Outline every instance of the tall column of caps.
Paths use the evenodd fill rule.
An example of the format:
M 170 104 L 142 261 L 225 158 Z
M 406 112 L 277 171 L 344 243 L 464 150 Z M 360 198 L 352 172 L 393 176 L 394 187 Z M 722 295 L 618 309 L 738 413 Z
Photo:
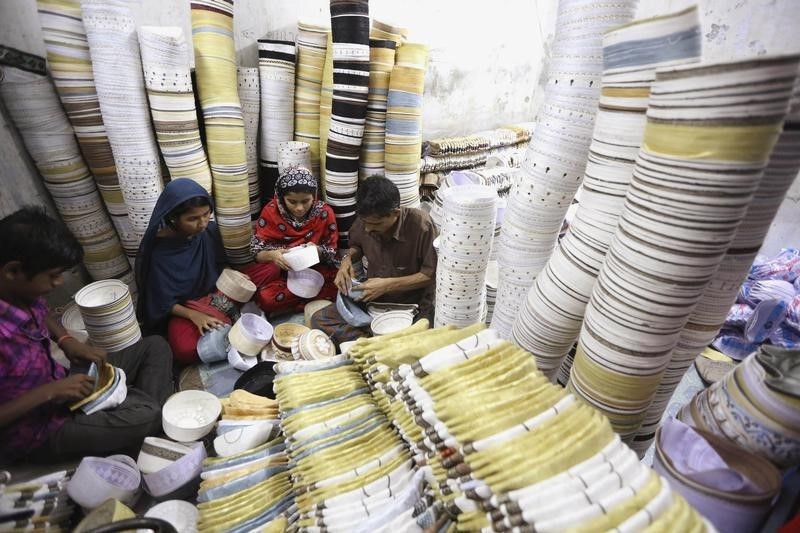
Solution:
M 82 18 L 79 0 L 39 0 L 38 5 L 39 17 L 46 50 L 49 70 L 59 96 L 74 130 L 83 156 L 93 176 L 126 254 L 132 258 L 137 254 L 138 242 L 132 229 L 120 187 L 113 155 L 100 110 L 87 40 Z
M 252 230 L 250 218 L 250 209 L 244 122 L 237 90 L 237 72 L 233 33 L 233 0 L 196 0 L 191 2 L 191 15 L 197 86 L 201 109 L 203 113 L 207 147 L 212 176 L 216 218 L 228 260 L 234 264 L 250 263 L 252 257 L 249 246 Z
M 640 20 L 606 33 L 603 38 L 604 71 L 601 81 L 601 96 L 579 204 L 569 228 L 545 266 L 536 278 L 514 323 L 512 340 L 537 356 L 537 367 L 552 378 L 578 337 L 585 309 L 597 276 L 614 233 L 633 171 L 634 164 L 643 138 L 650 87 L 655 78 L 655 69 L 661 66 L 699 61 L 701 53 L 701 35 L 697 7 L 658 18 Z
M 44 58 L 2 47 L 0 51 L 0 93 L 12 119 L 20 133 L 27 149 L 38 169 L 61 217 L 78 239 L 84 250 L 84 263 L 91 277 L 96 280 L 114 277 L 131 277 L 130 265 L 123 251 L 116 232 L 106 212 L 92 176 L 81 155 L 73 131 L 50 79 L 46 76 Z
M 208 191 L 212 192 L 212 180 L 207 158 L 200 136 L 190 69 L 189 46 L 180 27 L 140 27 L 138 32 L 145 84 L 158 143 L 172 179 L 186 178 L 193 179 Z
M 682 331 L 729 248 L 758 187 L 771 152 L 782 129 L 798 67 L 798 57 L 792 56 L 727 63 L 703 64 L 658 70 L 651 90 L 645 134 L 620 219 L 586 311 L 568 387 L 579 396 L 608 415 L 616 431 L 627 441 L 637 435 Z
M 153 208 L 163 188 L 161 173 L 160 158 L 152 126 L 142 73 L 142 68 L 135 24 L 131 10 L 132 2 L 124 0 L 81 0 L 82 16 L 88 42 L 99 103 L 115 162 L 119 183 L 136 240 L 136 246 L 147 228 Z
M 362 180 L 372 175 L 384 175 L 384 151 L 387 103 L 390 75 L 395 62 L 396 42 L 391 40 L 370 38 L 370 70 L 366 120 L 360 158 L 359 179 Z
M 396 184 L 400 191 L 401 205 L 409 207 L 419 206 L 419 179 L 420 157 L 422 145 L 422 107 L 425 75 L 427 66 L 428 51 L 425 45 L 414 43 L 406 43 L 397 50 L 396 63 L 392 70 L 387 101 L 385 144 L 385 176 Z
M 333 71 L 333 89 L 330 124 L 326 148 L 325 165 L 325 186 L 326 198 L 336 215 L 341 247 L 347 248 L 349 229 L 355 218 L 355 197 L 358 184 L 359 158 L 366 117 L 369 75 L 369 35 L 370 25 L 368 0 L 330 0 Z
M 736 236 L 712 279 L 681 333 L 645 418 L 632 444 L 634 449 L 642 455 L 651 444 L 664 412 L 677 386 L 695 359 L 714 339 L 724 323 L 729 310 L 736 300 L 741 285 L 747 277 L 754 259 L 763 242 L 786 193 L 800 170 L 800 84 L 796 83 L 789 113 L 784 124 L 783 130 L 773 150 L 763 177 L 743 220 L 737 229 Z
M 320 109 L 323 71 L 326 59 L 328 37 L 330 33 L 330 27 L 326 24 L 317 23 L 310 21 L 302 20 L 298 22 L 297 47 L 297 60 L 294 107 L 295 111 L 294 128 L 294 140 L 309 144 L 311 157 L 310 162 L 312 174 L 316 177 L 320 178 Z
M 260 163 L 262 175 L 262 200 L 267 201 L 274 195 L 274 185 L 278 175 L 277 164 L 279 143 L 293 140 L 294 122 L 294 95 L 296 48 L 293 38 L 267 38 L 259 40 L 259 70 L 261 85 Z
M 560 0 L 556 22 L 556 31 L 547 77 L 544 100 L 540 108 L 535 134 L 528 148 L 520 180 L 510 193 L 499 245 L 499 284 L 492 325 L 505 338 L 510 337 L 512 326 L 531 286 L 555 247 L 565 215 L 583 178 L 600 94 L 600 80 L 602 69 L 602 33 L 633 20 L 636 0 L 613 2 L 585 0 Z
M 258 140 L 260 113 L 260 92 L 259 69 L 239 67 L 237 71 L 238 94 L 240 99 L 245 128 L 245 142 L 247 161 L 248 185 L 251 218 L 257 218 L 261 210 L 261 200 L 259 178 Z

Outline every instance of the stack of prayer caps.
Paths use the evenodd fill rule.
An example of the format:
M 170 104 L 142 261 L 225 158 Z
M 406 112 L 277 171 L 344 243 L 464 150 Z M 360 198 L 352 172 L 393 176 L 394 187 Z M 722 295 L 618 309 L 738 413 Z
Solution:
M 138 241 L 133 231 L 119 184 L 114 159 L 100 111 L 88 44 L 82 18 L 79 0 L 42 0 L 38 2 L 40 20 L 48 61 L 48 67 L 62 103 L 73 128 L 86 163 L 95 180 L 108 212 L 115 227 L 127 256 L 133 259 L 138 251 Z
M 245 140 L 247 160 L 248 184 L 250 203 L 250 211 L 253 219 L 257 218 L 261 210 L 261 202 L 259 178 L 258 153 L 258 140 L 261 98 L 259 72 L 258 68 L 247 68 L 237 67 L 238 93 L 241 103 L 245 129 Z
M 300 167 L 311 170 L 312 164 L 312 154 L 310 144 L 300 141 L 284 141 L 279 144 L 278 151 L 278 158 L 277 162 L 279 174 L 291 167 Z
M 274 194 L 274 188 L 278 175 L 278 148 L 281 142 L 293 140 L 294 131 L 294 97 L 296 48 L 292 34 L 280 37 L 263 39 L 258 40 L 259 54 L 259 72 L 261 84 L 261 108 L 260 141 L 261 191 L 263 200 L 268 201 Z
M 400 192 L 401 206 L 412 207 L 419 207 L 420 157 L 422 142 L 422 107 L 425 76 L 427 67 L 428 51 L 425 45 L 413 43 L 405 43 L 397 51 L 395 65 L 391 73 L 387 103 L 385 143 L 385 176 L 395 183 Z
M 555 248 L 565 215 L 584 176 L 600 91 L 600 78 L 603 67 L 602 36 L 605 31 L 633 20 L 636 2 L 632 0 L 611 3 L 588 0 L 560 0 L 544 99 L 539 111 L 539 120 L 522 169 L 521 180 L 510 195 L 499 244 L 499 285 L 492 325 L 505 339 L 510 337 L 513 324 L 532 284 Z
M 657 67 L 698 61 L 702 51 L 698 9 L 694 7 L 675 14 L 637 21 L 606 33 L 603 37 L 604 66 L 598 112 L 579 204 L 569 229 L 536 279 L 514 323 L 513 338 L 515 342 L 535 355 L 539 369 L 551 376 L 557 372 L 564 358 L 577 339 L 587 303 L 617 224 L 645 130 L 647 102 Z
M 146 88 L 158 143 L 172 179 L 189 178 L 197 182 L 210 193 L 212 189 L 212 179 L 205 152 L 200 137 L 191 76 L 189 49 L 181 28 L 144 26 L 138 32 Z
M 783 126 L 798 67 L 798 57 L 786 56 L 735 62 L 673 67 L 658 70 L 651 91 L 645 133 L 618 226 L 588 303 L 569 383 L 569 389 L 608 415 L 616 431 L 627 441 L 636 435 L 647 414 L 682 331 L 724 258 L 748 209 Z
M 494 189 L 484 185 L 464 185 L 446 189 L 444 193 L 443 223 L 439 239 L 438 267 L 436 273 L 436 304 L 435 325 L 447 325 L 466 326 L 482 321 L 482 313 L 486 313 L 485 302 L 486 272 L 494 236 L 498 197 Z
M 737 297 L 739 286 L 745 279 L 786 193 L 800 169 L 800 92 L 796 83 L 790 111 L 770 158 L 769 163 L 742 222 L 737 229 L 735 238 L 681 333 L 650 408 L 632 446 L 639 451 L 646 450 L 652 441 L 660 420 L 679 382 L 700 353 L 711 343 L 725 322 L 730 308 Z M 781 302 L 772 300 L 773 305 Z
M 84 263 L 93 279 L 98 280 L 114 277 L 125 277 L 126 282 L 132 282 L 130 265 L 123 251 L 117 234 L 106 211 L 94 181 L 82 157 L 71 126 L 50 80 L 44 73 L 45 59 L 8 48 L 0 48 L 0 92 L 7 109 L 39 171 L 61 217 L 79 241 L 84 251 Z
M 373 175 L 384 175 L 384 152 L 387 104 L 390 75 L 395 62 L 396 42 L 391 40 L 370 38 L 370 64 L 369 85 L 366 120 L 360 158 L 359 179 L 362 180 Z
M 147 228 L 153 208 L 163 188 L 159 153 L 152 126 L 142 72 L 142 67 L 135 23 L 129 2 L 122 0 L 81 0 L 81 7 L 100 108 L 115 162 L 117 174 L 130 221 L 138 243 Z
M 310 148 L 310 170 L 315 177 L 320 177 L 320 103 L 323 71 L 326 59 L 328 36 L 330 32 L 329 22 L 318 22 L 307 20 L 299 20 L 297 24 L 298 31 L 296 40 L 297 52 L 297 59 L 295 83 L 294 116 L 294 140 L 307 143 Z
M 325 166 L 325 189 L 326 199 L 335 212 L 339 233 L 340 248 L 347 248 L 349 229 L 355 218 L 355 197 L 358 184 L 359 158 L 366 117 L 370 63 L 369 34 L 370 25 L 368 0 L 330 0 L 332 47 L 332 65 L 333 87 L 330 124 L 326 147 Z
M 216 217 L 228 260 L 233 264 L 244 264 L 251 261 L 250 242 L 252 234 L 248 177 L 248 168 L 243 113 L 237 90 L 237 79 L 236 58 L 233 37 L 233 3 L 211 0 L 197 0 L 191 2 L 192 29 L 198 93 L 203 116 L 208 154 L 212 175 Z

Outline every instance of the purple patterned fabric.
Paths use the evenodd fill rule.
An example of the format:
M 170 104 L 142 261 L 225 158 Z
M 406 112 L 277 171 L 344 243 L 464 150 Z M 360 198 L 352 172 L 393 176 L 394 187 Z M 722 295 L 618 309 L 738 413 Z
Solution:
M 8 402 L 39 386 L 66 377 L 66 369 L 51 359 L 49 334 L 45 321 L 49 309 L 43 299 L 39 299 L 27 310 L 20 309 L 0 299 L 0 404 Z M 44 404 L 4 427 L 0 428 L 0 456 L 7 460 L 19 457 L 43 444 L 49 436 L 60 428 L 69 416 L 67 406 Z

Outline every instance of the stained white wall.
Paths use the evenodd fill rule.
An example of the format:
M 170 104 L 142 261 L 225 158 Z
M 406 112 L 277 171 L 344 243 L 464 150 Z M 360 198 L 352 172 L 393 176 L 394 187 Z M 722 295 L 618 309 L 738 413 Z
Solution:
M 547 65 L 558 0 L 497 0 L 493 2 L 478 2 L 466 0 L 370 0 L 370 9 L 372 17 L 408 26 L 411 41 L 426 43 L 431 49 L 424 96 L 424 138 L 472 132 L 514 122 L 532 120 L 542 96 L 540 75 Z M 698 3 L 702 12 L 705 55 L 708 60 L 728 60 L 757 55 L 800 52 L 800 1 L 792 0 L 640 0 L 637 16 L 644 17 L 670 12 Z M 328 18 L 328 0 L 235 0 L 235 37 L 240 63 L 244 66 L 256 66 L 256 39 L 270 32 L 294 32 L 297 18 Z M 39 54 L 45 54 L 34 0 L 0 0 L 0 43 Z M 190 35 L 189 0 L 140 0 L 136 14 L 139 25 L 179 25 Z M 771 252 L 783 245 L 800 244 L 800 185 L 796 183 L 777 220 L 765 249 Z M 17 150 L 0 143 L 0 177 L 7 178 L 5 158 L 18 158 Z

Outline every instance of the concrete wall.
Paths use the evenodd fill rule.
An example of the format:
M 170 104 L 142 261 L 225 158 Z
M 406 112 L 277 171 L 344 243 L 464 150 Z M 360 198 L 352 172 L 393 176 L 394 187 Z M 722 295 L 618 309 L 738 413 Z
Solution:
M 547 65 L 557 9 L 557 0 L 507 0 L 491 3 L 480 3 L 461 0 L 370 0 L 372 17 L 401 24 L 409 28 L 410 40 L 425 43 L 431 48 L 424 98 L 424 138 L 473 132 L 513 122 L 533 120 L 542 96 L 540 75 Z M 728 60 L 757 55 L 800 52 L 800 12 L 798 0 L 640 0 L 637 16 L 645 17 L 674 11 L 698 2 L 702 12 L 705 55 L 710 60 Z M 328 18 L 328 0 L 236 0 L 235 35 L 240 65 L 256 66 L 256 39 L 269 32 L 294 32 L 297 18 Z M 0 0 L 0 42 L 31 52 L 45 54 L 34 0 Z M 190 35 L 189 0 L 141 0 L 137 15 L 139 25 L 180 25 Z M 797 185 L 786 202 L 765 249 L 774 250 L 784 244 L 800 245 L 800 192 Z M 16 153 L 0 143 L 0 159 L 19 157 Z

